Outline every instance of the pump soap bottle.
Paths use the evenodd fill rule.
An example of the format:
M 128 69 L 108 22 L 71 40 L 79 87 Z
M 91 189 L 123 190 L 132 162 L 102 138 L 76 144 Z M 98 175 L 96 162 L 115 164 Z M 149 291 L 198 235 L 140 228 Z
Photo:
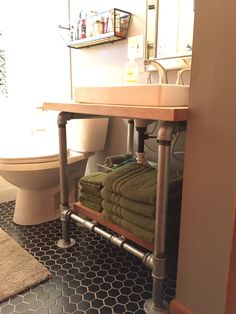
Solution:
M 135 52 L 134 50 L 130 52 L 130 56 L 128 61 L 125 65 L 125 85 L 130 85 L 137 84 L 138 80 L 138 65 L 136 61 L 135 60 Z

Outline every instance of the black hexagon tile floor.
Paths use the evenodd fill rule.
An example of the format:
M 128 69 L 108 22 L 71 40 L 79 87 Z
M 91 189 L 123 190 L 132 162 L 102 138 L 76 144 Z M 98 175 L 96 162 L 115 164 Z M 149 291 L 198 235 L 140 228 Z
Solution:
M 72 223 L 71 228 L 71 236 L 76 240 L 76 244 L 71 248 L 64 250 L 57 247 L 56 242 L 61 236 L 61 227 L 60 220 L 34 226 L 19 226 L 13 223 L 12 219 L 15 202 L 0 203 L 0 227 L 13 237 L 16 241 L 52 272 L 52 278 L 46 282 L 39 285 L 0 304 L 0 313 L 5 314 L 13 313 L 18 314 L 55 314 L 64 313 L 103 314 L 118 313 L 133 314 L 144 314 L 143 307 L 145 300 L 151 298 L 152 284 L 151 271 L 135 257 L 111 244 L 106 240 L 84 228 L 80 228 Z M 165 295 L 164 299 L 168 302 L 175 296 L 177 253 L 169 255 L 167 266 L 168 274 L 165 284 Z

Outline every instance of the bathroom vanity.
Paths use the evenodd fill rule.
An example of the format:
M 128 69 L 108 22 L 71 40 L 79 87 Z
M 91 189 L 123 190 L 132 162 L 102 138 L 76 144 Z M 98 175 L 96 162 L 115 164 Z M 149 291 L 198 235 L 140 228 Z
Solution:
M 161 102 L 161 106 L 150 105 L 116 104 L 110 104 L 110 100 L 106 103 L 89 102 L 89 97 L 87 102 L 45 102 L 43 106 L 45 110 L 53 110 L 60 111 L 58 116 L 60 167 L 61 203 L 62 239 L 58 242 L 58 246 L 66 248 L 74 245 L 74 240 L 70 238 L 69 231 L 70 220 L 72 219 L 104 237 L 114 244 L 140 258 L 146 266 L 152 269 L 153 281 L 153 295 L 152 299 L 145 302 L 144 308 L 147 313 L 167 313 L 167 310 L 163 304 L 162 300 L 163 294 L 163 284 L 165 277 L 165 265 L 166 261 L 165 252 L 165 235 L 167 206 L 168 188 L 169 166 L 170 148 L 172 136 L 180 126 L 186 125 L 188 110 L 185 102 L 182 106 L 180 101 L 179 106 L 165 106 L 165 102 Z M 74 209 L 72 212 L 68 199 L 67 173 L 66 170 L 67 166 L 66 153 L 67 148 L 66 143 L 66 121 L 72 119 L 97 118 L 102 116 L 109 117 L 118 117 L 130 119 L 137 119 L 158 120 L 162 122 L 157 136 L 158 154 L 157 191 L 155 234 L 155 240 L 153 246 L 144 241 L 140 241 L 122 228 L 106 222 L 101 218 L 100 214 L 89 209 L 79 203 L 74 203 Z M 129 239 L 149 250 L 150 253 L 143 252 L 126 242 L 125 238 Z M 123 237 L 111 235 L 97 226 L 96 222 L 103 225 L 121 235 Z M 128 145 L 132 146 L 133 128 L 132 124 L 128 123 L 129 127 L 128 134 Z M 96 221 L 88 221 L 78 216 L 77 211 L 83 214 L 87 217 Z M 90 87 L 89 92 L 94 96 L 99 88 L 94 88 Z

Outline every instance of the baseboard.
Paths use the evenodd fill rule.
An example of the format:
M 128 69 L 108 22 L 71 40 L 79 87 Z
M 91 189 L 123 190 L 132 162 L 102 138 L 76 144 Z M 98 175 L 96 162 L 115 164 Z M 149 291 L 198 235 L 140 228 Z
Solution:
M 11 187 L 9 188 L 1 189 L 0 192 L 0 203 L 11 201 L 16 199 L 16 193 L 17 189 L 13 187 Z
M 228 278 L 227 289 L 226 296 L 225 309 L 224 314 L 232 314 L 236 313 L 236 205 L 235 203 L 234 220 L 233 229 L 233 233 L 231 247 L 231 251 L 230 262 Z
M 195 312 L 177 300 L 175 299 L 170 302 L 169 314 L 197 314 L 199 313 Z

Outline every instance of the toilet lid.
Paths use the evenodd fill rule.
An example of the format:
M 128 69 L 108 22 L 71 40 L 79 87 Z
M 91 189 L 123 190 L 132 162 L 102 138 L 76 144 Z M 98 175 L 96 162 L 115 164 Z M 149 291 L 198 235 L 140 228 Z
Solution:
M 43 149 L 34 147 L 33 149 L 29 147 L 25 146 L 27 147 L 21 147 L 21 149 L 16 150 L 16 147 L 9 150 L 9 149 L 1 150 L 0 163 L 9 164 L 24 164 L 41 163 L 50 162 L 59 160 L 59 158 L 58 147 L 57 149 L 50 147 Z M 69 153 L 69 148 L 67 151 L 67 156 Z

